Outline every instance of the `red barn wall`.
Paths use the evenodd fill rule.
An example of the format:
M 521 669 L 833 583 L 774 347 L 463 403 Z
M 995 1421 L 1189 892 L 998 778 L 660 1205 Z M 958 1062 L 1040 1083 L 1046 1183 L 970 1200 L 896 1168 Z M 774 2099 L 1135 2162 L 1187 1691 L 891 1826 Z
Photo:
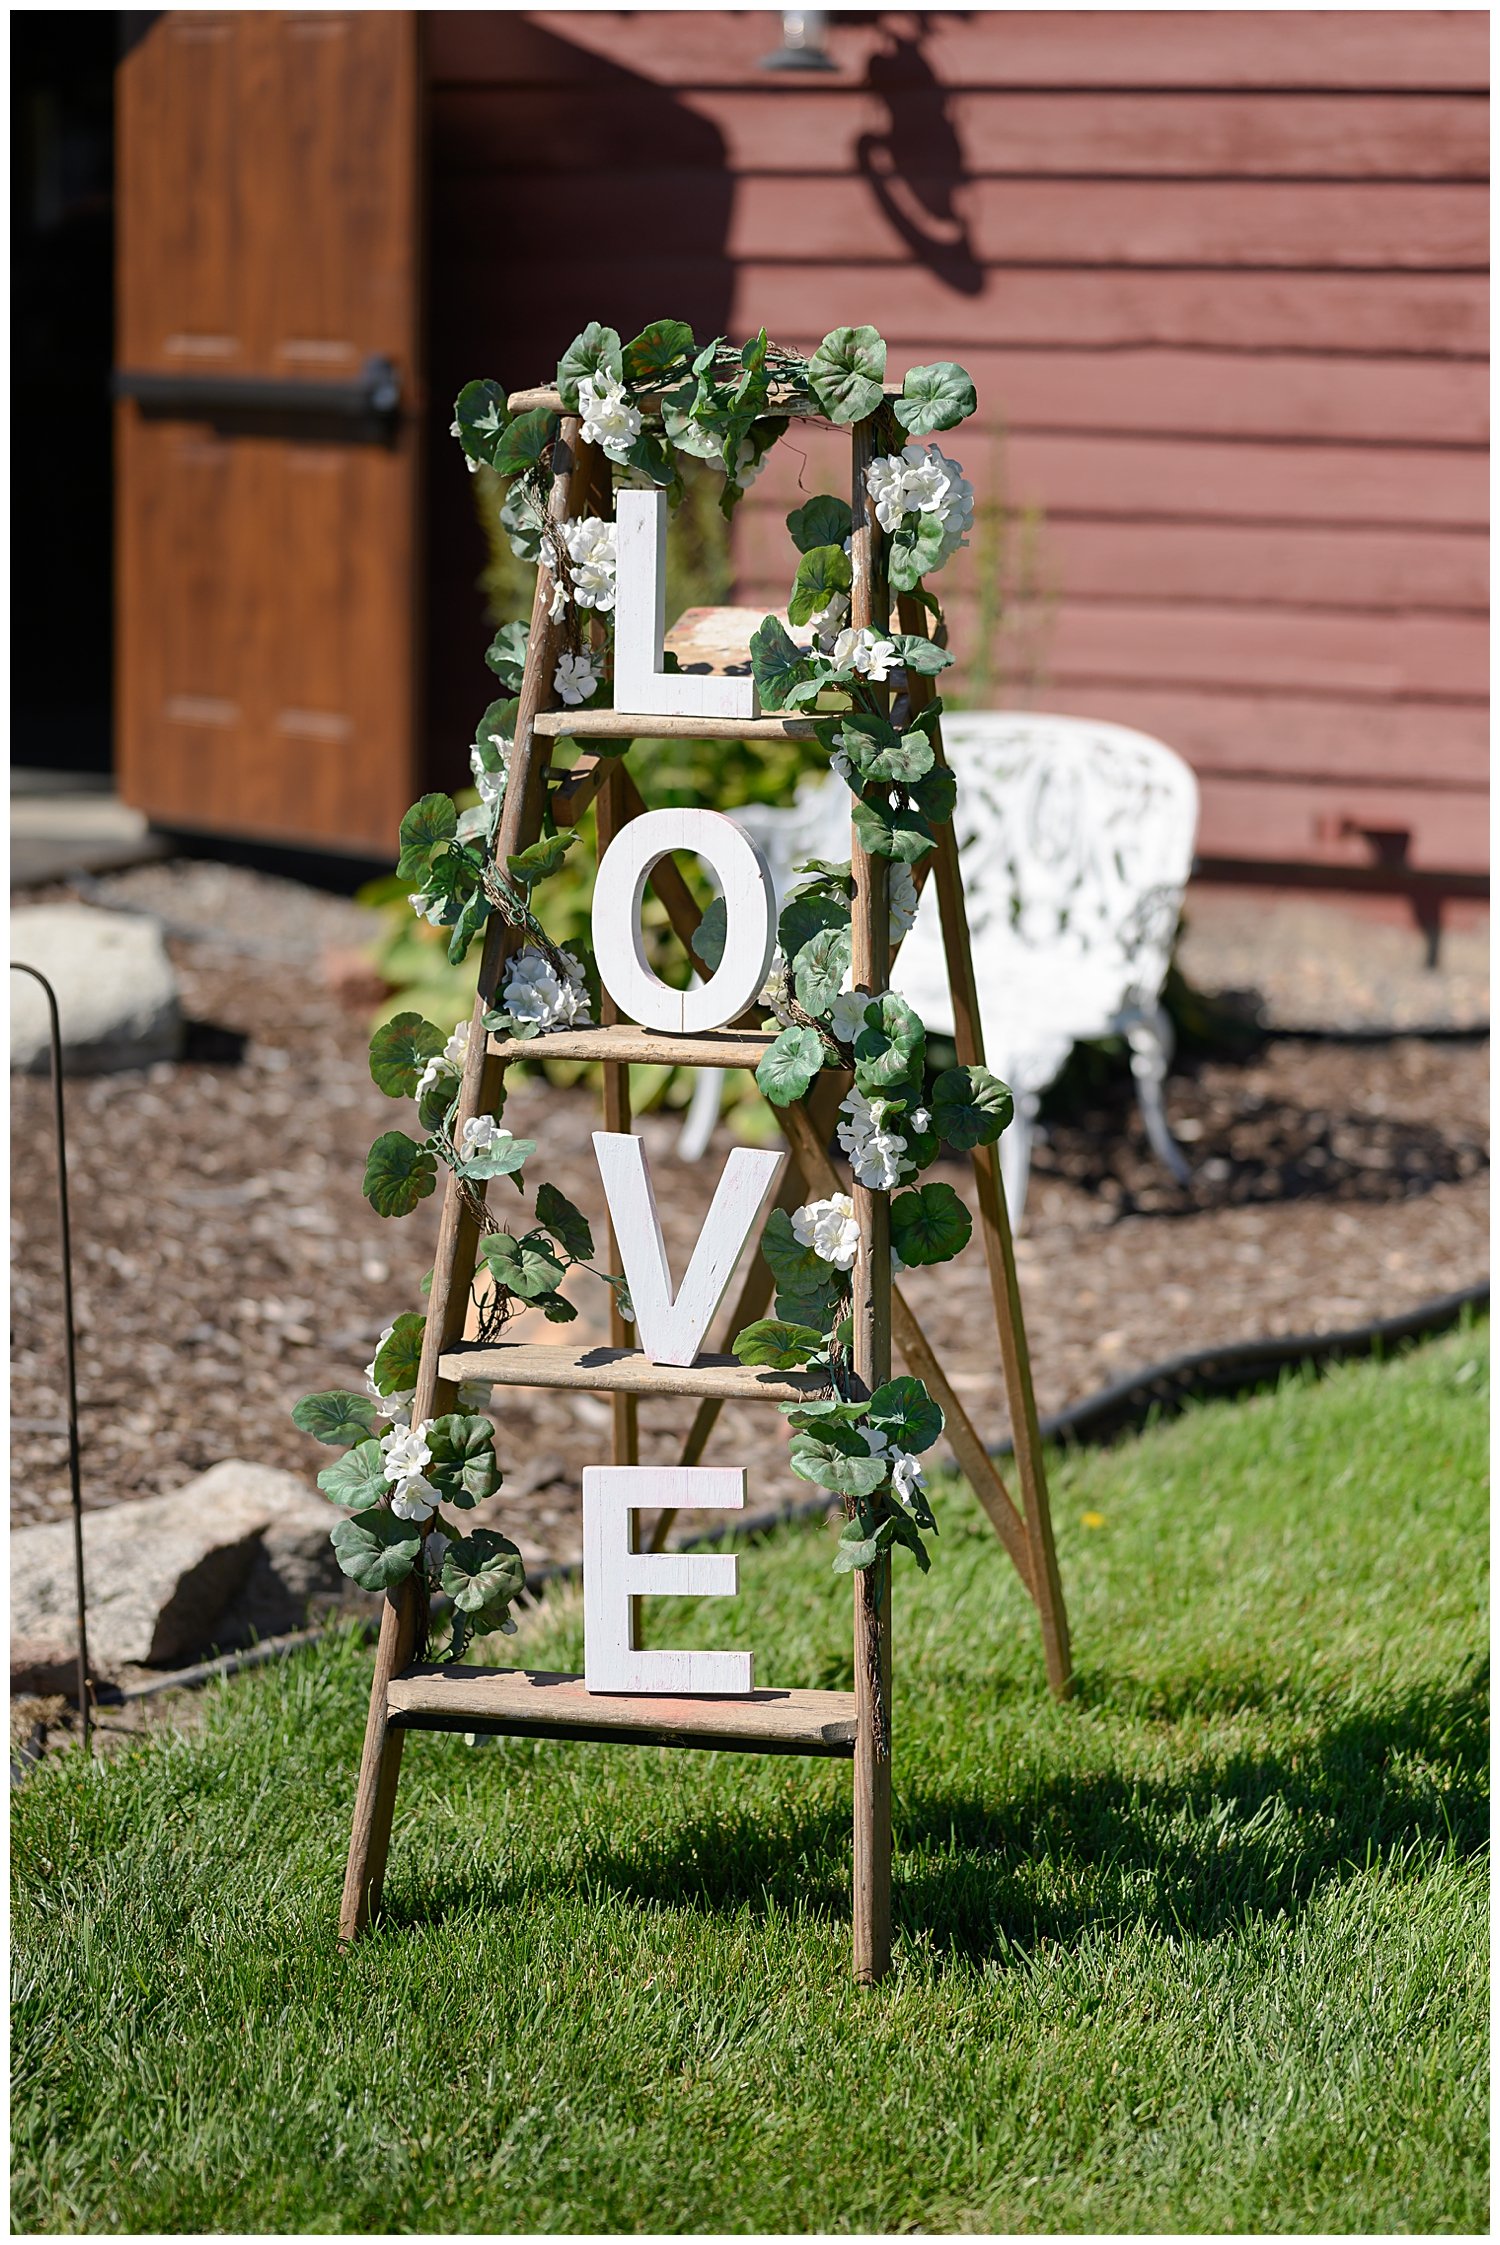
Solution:
M 951 355 L 974 373 L 981 413 L 946 439 L 986 500 L 1041 510 L 1035 563 L 992 647 L 986 699 L 1105 716 L 1155 732 L 1191 759 L 1203 788 L 1200 853 L 1217 862 L 1352 868 L 1393 856 L 1416 868 L 1471 876 L 1485 866 L 1487 18 L 1477 13 L 971 13 L 832 18 L 833 76 L 773 76 L 756 68 L 780 26 L 765 12 L 436 14 L 429 17 L 433 375 L 439 399 L 476 371 L 533 381 L 589 316 L 629 328 L 664 313 L 805 348 L 835 323 L 873 321 L 890 340 L 892 368 Z M 735 537 L 742 599 L 780 604 L 788 585 L 783 509 L 837 470 L 783 448 L 742 509 Z M 977 665 L 976 564 L 997 577 L 994 537 L 945 573 L 961 665 Z M 450 495 L 448 588 L 460 606 L 477 561 Z

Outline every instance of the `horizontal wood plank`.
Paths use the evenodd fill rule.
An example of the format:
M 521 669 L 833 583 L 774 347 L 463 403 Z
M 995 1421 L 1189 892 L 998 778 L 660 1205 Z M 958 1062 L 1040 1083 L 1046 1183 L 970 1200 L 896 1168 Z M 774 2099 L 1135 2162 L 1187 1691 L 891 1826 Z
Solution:
M 828 49 L 846 83 L 863 83 L 873 61 L 890 90 L 944 86 L 1269 89 L 1484 91 L 1488 83 L 1487 19 L 1482 11 L 1299 11 L 1010 11 L 929 17 L 919 44 L 877 18 L 829 20 Z M 759 65 L 780 31 L 766 11 L 688 10 L 623 12 L 433 12 L 426 18 L 430 78 L 438 84 L 485 82 L 539 88 L 610 87 L 625 94 L 633 77 L 663 89 L 766 84 Z
M 1483 183 L 1245 181 L 1194 183 L 1104 180 L 956 180 L 901 171 L 875 195 L 867 178 L 828 176 L 814 159 L 805 178 L 741 175 L 727 216 L 694 171 L 651 167 L 631 175 L 632 224 L 681 253 L 725 254 L 734 262 L 910 264 L 915 236 L 982 267 L 1192 267 L 1391 271 L 1486 270 L 1488 193 Z M 535 241 L 552 229 L 583 240 L 618 184 L 610 171 L 473 179 L 455 203 L 449 229 L 450 253 L 483 255 L 502 231 Z
M 827 1381 L 809 1373 L 744 1366 L 732 1357 L 705 1354 L 688 1367 L 653 1364 L 642 1352 L 593 1343 L 582 1346 L 498 1342 L 493 1344 L 466 1343 L 445 1353 L 439 1366 L 444 1380 L 615 1393 L 710 1397 L 725 1401 L 792 1402 L 829 1392 Z
M 763 1689 L 735 1698 L 589 1693 L 580 1676 L 556 1672 L 488 1669 L 423 1664 L 395 1676 L 387 1688 L 387 1707 L 394 1727 L 777 1753 L 846 1758 L 852 1754 L 857 1728 L 854 1694 L 832 1691 Z
M 754 1069 L 774 1041 L 773 1033 L 727 1029 L 691 1034 L 668 1034 L 623 1023 L 606 1027 L 551 1032 L 531 1040 L 490 1036 L 487 1047 L 494 1056 L 509 1061 L 546 1058 L 604 1061 L 636 1065 L 699 1066 Z
M 540 713 L 535 722 L 535 732 L 549 738 L 603 739 L 675 739 L 778 740 L 815 737 L 815 723 L 810 719 L 764 717 L 746 720 L 712 718 L 635 716 L 610 710 L 581 708 Z
M 959 87 L 907 105 L 900 124 L 906 165 L 937 174 L 959 169 L 964 177 L 1107 177 L 1485 180 L 1488 173 L 1488 104 L 1482 95 L 967 90 Z M 805 85 L 770 78 L 733 90 L 695 87 L 653 115 L 649 155 L 654 164 L 742 174 L 842 174 L 862 171 L 894 128 L 889 100 L 862 84 Z M 643 152 L 637 113 L 612 89 L 581 89 L 568 101 L 568 128 L 562 131 L 554 101 L 522 86 L 445 84 L 434 88 L 431 141 L 438 179 L 570 173 L 589 167 L 639 169 Z

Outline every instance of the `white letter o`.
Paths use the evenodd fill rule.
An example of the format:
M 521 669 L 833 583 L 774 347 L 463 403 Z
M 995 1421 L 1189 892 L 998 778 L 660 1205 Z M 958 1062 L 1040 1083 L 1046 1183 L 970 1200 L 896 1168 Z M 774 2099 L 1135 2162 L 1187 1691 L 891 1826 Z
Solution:
M 624 1015 L 645 1027 L 679 1033 L 700 1033 L 730 1023 L 759 997 L 769 971 L 776 938 L 776 909 L 773 882 L 764 856 L 749 834 L 727 815 L 699 808 L 669 808 L 650 811 L 629 821 L 610 844 L 599 865 L 592 906 L 594 954 L 602 983 Z M 721 964 L 709 979 L 679 991 L 662 982 L 648 966 L 642 938 L 641 911 L 644 889 L 655 864 L 676 850 L 690 851 L 710 863 L 721 884 L 726 910 L 726 940 Z

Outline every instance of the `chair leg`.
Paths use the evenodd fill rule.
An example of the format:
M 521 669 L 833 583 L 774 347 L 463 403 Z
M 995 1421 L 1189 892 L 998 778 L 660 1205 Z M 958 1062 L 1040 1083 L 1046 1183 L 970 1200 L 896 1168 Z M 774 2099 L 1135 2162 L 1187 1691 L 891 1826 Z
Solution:
M 1012 1232 L 1018 1235 L 1022 1227 L 1029 1176 L 1035 1119 L 1039 1106 L 1039 1095 L 1012 1085 L 1014 1111 L 1012 1120 L 999 1141 L 1002 1180 Z
M 1131 1065 L 1140 1111 L 1153 1152 L 1179 1185 L 1186 1187 L 1191 1182 L 1192 1170 L 1170 1131 L 1163 1102 L 1163 1086 L 1175 1043 L 1171 1022 L 1164 1009 L 1158 1005 L 1133 1015 L 1125 1025 L 1131 1054 Z
M 719 1118 L 724 1070 L 704 1066 L 696 1071 L 693 1095 L 675 1147 L 676 1158 L 687 1163 L 697 1162 L 706 1150 Z

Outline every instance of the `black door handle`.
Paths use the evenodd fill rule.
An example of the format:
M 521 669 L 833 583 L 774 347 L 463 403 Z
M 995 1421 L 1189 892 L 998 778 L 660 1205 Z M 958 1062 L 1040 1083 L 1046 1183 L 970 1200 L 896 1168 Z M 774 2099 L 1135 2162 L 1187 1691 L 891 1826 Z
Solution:
M 136 402 L 151 417 L 257 423 L 298 421 L 337 426 L 339 435 L 366 441 L 389 441 L 394 435 L 401 404 L 400 376 L 391 359 L 371 356 L 354 382 L 316 382 L 203 371 L 173 372 L 119 368 L 111 376 L 111 395 Z

